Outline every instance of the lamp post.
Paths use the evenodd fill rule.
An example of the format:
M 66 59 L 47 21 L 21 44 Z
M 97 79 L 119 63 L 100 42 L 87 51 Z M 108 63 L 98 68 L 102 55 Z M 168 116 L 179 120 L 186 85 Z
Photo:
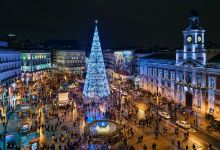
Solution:
M 122 86 L 121 88 L 122 84 L 121 77 L 119 74 L 119 82 L 120 80 L 119 85 L 119 99 L 120 113 L 120 120 L 122 117 L 122 113 L 121 115 L 122 107 L 122 101 L 121 103 L 122 99 L 122 92 L 121 94 L 122 90 Z
M 4 130 L 2 134 L 3 134 L 3 150 L 7 149 L 6 148 L 6 136 L 8 123 L 12 114 L 14 113 L 14 110 L 10 110 L 10 111 L 6 113 L 6 117 L 4 118 L 7 120 L 3 120 L 3 126 Z
M 195 104 L 192 106 L 196 107 L 196 111 L 194 112 L 196 112 L 196 116 L 195 123 L 196 127 L 198 127 L 198 112 L 197 112 L 200 107 L 200 106 L 197 105 L 197 107 Z
M 157 113 L 156 111 L 157 114 L 156 119 L 155 132 L 156 140 L 158 138 L 159 130 L 159 109 L 158 111 L 159 107 L 159 97 L 160 95 L 158 91 L 158 85 L 157 87 L 157 91 L 155 97 L 156 95 L 156 109 Z

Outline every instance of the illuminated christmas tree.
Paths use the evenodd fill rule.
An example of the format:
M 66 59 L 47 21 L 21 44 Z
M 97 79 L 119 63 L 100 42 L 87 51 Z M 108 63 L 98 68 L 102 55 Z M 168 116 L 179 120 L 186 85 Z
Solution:
M 86 98 L 102 98 L 107 96 L 110 94 L 109 87 L 106 75 L 105 67 L 103 58 L 101 46 L 100 42 L 99 37 L 97 26 L 98 21 L 95 21 L 96 24 L 93 39 L 90 56 L 88 61 L 87 70 L 87 71 L 83 93 Z

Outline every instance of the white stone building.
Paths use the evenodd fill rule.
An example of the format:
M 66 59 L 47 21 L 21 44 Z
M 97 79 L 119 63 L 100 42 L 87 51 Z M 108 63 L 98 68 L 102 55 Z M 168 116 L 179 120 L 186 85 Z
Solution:
M 204 45 L 205 41 L 205 30 L 199 26 L 199 18 L 198 14 L 194 12 L 189 18 L 189 25 L 183 32 L 183 37 L 184 41 L 183 50 L 177 50 L 176 52 L 158 53 L 153 54 L 144 58 L 139 60 L 140 78 L 140 85 L 143 89 L 151 92 L 152 93 L 157 93 L 157 88 L 161 96 L 166 98 L 170 101 L 175 101 L 175 102 L 192 110 L 194 110 L 202 114 L 210 114 L 216 117 L 220 117 L 220 50 L 216 49 L 208 49 L 206 50 Z

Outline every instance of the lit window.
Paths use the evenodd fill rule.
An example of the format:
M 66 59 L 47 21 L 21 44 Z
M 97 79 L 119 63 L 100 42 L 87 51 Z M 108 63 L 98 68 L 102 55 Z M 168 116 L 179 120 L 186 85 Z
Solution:
M 171 79 L 174 80 L 175 78 L 175 73 L 173 72 L 171 72 Z
M 215 81 L 215 78 L 214 77 L 210 77 L 209 80 L 209 87 L 211 88 L 215 88 L 215 83 L 216 85 Z
M 165 70 L 164 73 L 164 78 L 167 79 L 169 78 L 168 71 L 169 70 Z

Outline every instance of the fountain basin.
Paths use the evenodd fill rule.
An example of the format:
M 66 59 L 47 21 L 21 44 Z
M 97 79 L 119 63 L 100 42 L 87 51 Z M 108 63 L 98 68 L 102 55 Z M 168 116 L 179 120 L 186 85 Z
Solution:
M 108 122 L 102 121 L 103 122 L 98 122 L 97 124 L 99 128 L 104 128 L 108 126 Z
M 95 131 L 94 128 L 90 128 L 93 129 L 89 131 L 93 132 L 96 132 L 101 134 L 102 133 L 109 133 L 110 131 L 110 126 L 108 122 L 103 122 L 105 121 L 101 122 L 98 122 L 95 128 Z
M 118 140 L 121 127 L 117 122 L 110 120 L 97 120 L 87 124 L 84 129 L 84 133 L 86 136 L 90 135 L 93 141 L 100 142 L 108 140 L 109 142 L 116 141 Z

